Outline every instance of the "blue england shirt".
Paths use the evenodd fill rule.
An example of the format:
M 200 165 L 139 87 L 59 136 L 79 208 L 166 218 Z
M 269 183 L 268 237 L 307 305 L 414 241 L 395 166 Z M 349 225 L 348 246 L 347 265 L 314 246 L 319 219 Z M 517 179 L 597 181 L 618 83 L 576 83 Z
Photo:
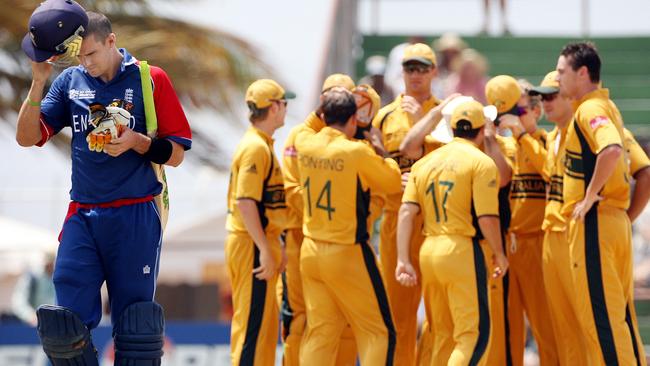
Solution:
M 106 83 L 89 75 L 83 66 L 71 67 L 62 72 L 54 81 L 41 105 L 41 122 L 42 140 L 37 145 L 41 146 L 55 134 L 65 127 L 70 127 L 72 131 L 71 154 L 72 162 L 71 187 L 70 196 L 73 201 L 84 203 L 106 203 L 121 199 L 139 198 L 159 194 L 162 188 L 155 175 L 150 162 L 134 150 L 128 150 L 116 158 L 105 153 L 91 150 L 86 136 L 95 128 L 90 123 L 90 104 L 97 103 L 106 106 L 117 100 L 132 103 L 131 118 L 128 127 L 135 131 L 146 135 L 146 130 L 139 62 L 124 49 L 120 49 L 123 59 L 117 74 L 112 80 Z M 171 140 L 181 145 L 187 150 L 191 148 L 191 134 L 190 127 L 170 80 L 162 69 L 151 65 L 151 72 L 158 125 L 158 137 Z

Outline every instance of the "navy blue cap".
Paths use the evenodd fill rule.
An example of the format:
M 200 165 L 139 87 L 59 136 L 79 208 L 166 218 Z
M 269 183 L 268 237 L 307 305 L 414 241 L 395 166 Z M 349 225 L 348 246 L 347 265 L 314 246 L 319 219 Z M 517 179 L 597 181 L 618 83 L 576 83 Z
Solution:
M 57 54 L 61 54 L 65 52 L 64 42 L 73 35 L 78 34 L 87 27 L 88 19 L 86 12 L 79 4 L 72 0 L 45 0 L 31 15 L 28 26 L 28 32 L 22 42 L 22 48 L 29 58 L 36 62 L 42 62 Z

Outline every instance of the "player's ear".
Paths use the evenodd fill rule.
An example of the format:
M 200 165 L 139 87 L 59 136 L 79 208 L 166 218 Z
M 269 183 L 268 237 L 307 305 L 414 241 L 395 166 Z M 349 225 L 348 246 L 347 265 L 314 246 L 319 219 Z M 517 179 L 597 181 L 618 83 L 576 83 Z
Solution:
M 110 47 L 114 46 L 116 43 L 116 37 L 115 33 L 110 33 L 107 37 L 105 41 L 105 44 Z

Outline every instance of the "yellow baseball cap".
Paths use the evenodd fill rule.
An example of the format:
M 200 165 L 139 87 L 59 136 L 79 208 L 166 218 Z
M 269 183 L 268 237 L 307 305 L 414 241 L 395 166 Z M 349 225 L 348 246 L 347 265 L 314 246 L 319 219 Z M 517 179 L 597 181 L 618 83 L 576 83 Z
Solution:
M 521 97 L 522 92 L 516 79 L 507 75 L 499 75 L 489 80 L 485 87 L 485 93 L 488 104 L 493 105 L 497 108 L 498 115 L 509 111 L 517 105 L 517 103 Z
M 278 83 L 270 79 L 259 79 L 250 85 L 247 90 L 245 99 L 247 103 L 252 102 L 259 110 L 270 106 L 273 101 L 292 99 L 296 97 L 295 93 L 289 91 L 285 91 Z
M 559 87 L 559 83 L 556 79 L 558 74 L 555 70 L 548 73 L 544 78 L 541 83 L 541 85 L 531 88 L 528 93 L 529 95 L 550 94 L 558 93 L 560 89 Z
M 436 64 L 436 57 L 432 49 L 428 45 L 421 43 L 417 43 L 409 45 L 405 49 L 404 54 L 402 60 L 402 65 L 410 61 L 414 61 L 422 63 L 426 65 L 435 66 Z
M 337 73 L 328 76 L 324 82 L 322 88 L 322 93 L 334 87 L 342 87 L 349 91 L 351 91 L 355 88 L 355 84 L 351 77 L 345 74 Z
M 450 125 L 452 129 L 470 130 L 479 128 L 485 125 L 486 117 L 483 105 L 479 102 L 475 100 L 469 100 L 458 105 L 454 110 L 451 116 Z M 462 124 L 459 126 L 459 121 L 467 121 L 471 124 Z

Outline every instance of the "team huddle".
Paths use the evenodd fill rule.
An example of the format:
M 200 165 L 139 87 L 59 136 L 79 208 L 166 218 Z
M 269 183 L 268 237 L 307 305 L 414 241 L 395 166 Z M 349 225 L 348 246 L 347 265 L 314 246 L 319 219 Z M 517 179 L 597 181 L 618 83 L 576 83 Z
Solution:
M 356 85 L 348 75 L 332 74 L 323 83 L 319 106 L 303 122 L 292 129 L 283 147 L 282 166 L 273 151 L 273 132 L 283 126 L 288 100 L 296 96 L 271 79 L 253 82 L 245 93 L 251 125 L 233 157 L 228 195 L 226 258 L 232 285 L 234 311 L 231 334 L 232 365 L 274 365 L 278 324 L 280 320 L 284 365 L 354 365 L 358 359 L 364 365 L 523 365 L 527 321 L 537 343 L 541 365 L 647 365 L 633 303 L 631 224 L 647 204 L 650 179 L 650 160 L 624 125 L 622 117 L 600 80 L 601 61 L 593 43 L 570 43 L 562 49 L 556 67 L 536 86 L 503 74 L 486 83 L 487 107 L 469 97 L 454 94 L 441 101 L 431 94 L 431 82 L 436 76 L 436 56 L 426 44 L 406 46 L 402 61 L 405 92 L 381 109 L 378 94 L 369 85 Z M 381 218 L 378 257 L 369 241 L 374 222 Z M 418 338 L 417 309 L 423 299 L 426 317 Z M 536 125 L 543 115 L 556 126 L 548 133 Z

